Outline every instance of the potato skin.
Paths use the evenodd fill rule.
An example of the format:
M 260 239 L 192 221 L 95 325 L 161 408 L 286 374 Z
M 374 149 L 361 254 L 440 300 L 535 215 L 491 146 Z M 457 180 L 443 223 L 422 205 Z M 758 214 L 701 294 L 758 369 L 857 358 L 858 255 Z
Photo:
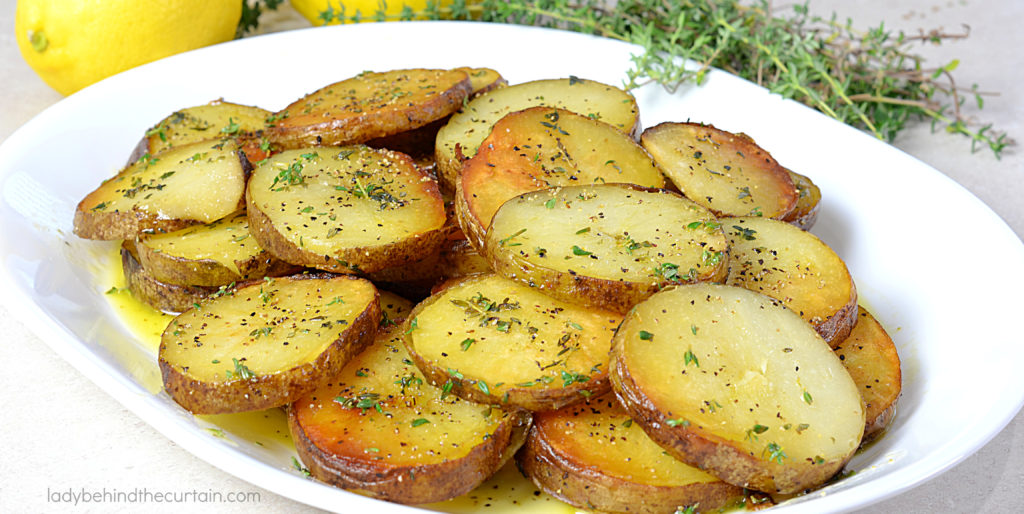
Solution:
M 639 391 L 627 367 L 615 362 L 614 357 L 610 377 L 614 392 L 620 403 L 649 436 L 654 441 L 675 458 L 718 476 L 721 480 L 744 488 L 773 493 L 797 493 L 803 491 L 807 483 L 822 483 L 842 469 L 853 453 L 845 459 L 829 461 L 811 466 L 786 466 L 773 462 L 765 462 L 745 452 L 728 441 L 692 426 L 681 425 L 671 426 L 668 422 L 669 418 Z
M 136 298 L 156 309 L 167 312 L 183 312 L 211 294 L 217 292 L 218 287 L 206 287 L 171 284 L 157 280 L 143 268 L 129 250 L 122 247 L 121 251 L 122 266 L 127 286 Z
M 209 383 L 192 378 L 164 359 L 162 350 L 159 362 L 164 388 L 171 397 L 183 407 L 194 414 L 219 414 L 260 410 L 285 405 L 329 380 L 340 372 L 348 361 L 372 343 L 381 319 L 381 313 L 378 299 L 379 295 L 375 293 L 375 298 L 365 310 L 353 320 L 340 337 L 336 340 L 312 362 L 308 362 L 288 370 L 268 375 L 260 375 L 248 380 L 236 380 L 220 383 Z M 294 280 L 341 279 L 358 280 L 354 277 L 341 277 L 324 274 L 304 274 L 289 277 Z M 170 323 L 164 333 L 173 330 L 174 324 Z
M 708 511 L 724 507 L 734 502 L 743 492 L 736 486 L 722 482 L 695 484 L 677 487 L 632 483 L 607 475 L 558 451 L 543 437 L 538 435 L 539 428 L 534 425 L 526 442 L 516 456 L 517 465 L 545 492 L 565 502 L 577 507 L 605 512 L 623 512 L 651 514 L 675 512 L 681 506 L 678 497 L 694 498 L 701 509 Z M 578 502 L 577 498 L 587 498 L 586 503 Z
M 328 453 L 315 446 L 304 432 L 295 415 L 290 411 L 288 416 L 291 433 L 301 460 L 308 468 L 312 476 L 324 482 L 341 488 L 365 493 L 372 497 L 405 504 L 416 504 L 442 501 L 467 493 L 489 477 L 509 459 L 522 444 L 530 424 L 530 413 L 523 411 L 514 411 L 508 422 L 504 423 L 490 438 L 475 447 L 465 457 L 439 464 L 421 466 L 401 465 L 367 465 L 367 461 L 342 457 Z

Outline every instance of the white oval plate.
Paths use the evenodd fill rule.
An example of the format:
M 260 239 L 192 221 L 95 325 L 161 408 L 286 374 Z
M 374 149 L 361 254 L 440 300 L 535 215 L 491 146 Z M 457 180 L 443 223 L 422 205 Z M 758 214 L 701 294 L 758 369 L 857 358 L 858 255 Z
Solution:
M 636 47 L 609 40 L 554 30 L 472 23 L 425 22 L 356 25 L 294 31 L 241 40 L 176 56 L 125 72 L 62 100 L 17 131 L 0 148 L 0 250 L 6 303 L 53 349 L 112 396 L 179 445 L 225 471 L 271 491 L 320 508 L 349 511 L 408 511 L 417 509 L 373 500 L 298 477 L 281 450 L 215 438 L 163 393 L 153 394 L 160 381 L 154 357 L 132 339 L 101 295 L 110 286 L 97 277 L 96 262 L 111 247 L 71 236 L 74 205 L 87 193 L 118 170 L 144 131 L 173 110 L 219 98 L 278 110 L 307 92 L 367 70 L 419 67 L 487 66 L 501 71 L 511 83 L 572 75 L 621 85 Z M 1004 272 L 996 280 L 976 278 L 992 258 L 1002 263 L 1024 263 L 1024 245 L 1001 219 L 975 197 L 937 171 L 878 140 L 728 74 L 713 71 L 703 87 L 685 87 L 673 95 L 652 84 L 635 92 L 646 127 L 664 121 L 700 121 L 751 135 L 787 167 L 811 177 L 822 189 L 824 200 L 815 232 L 847 260 L 863 300 L 895 338 L 904 363 L 904 390 L 893 426 L 881 440 L 854 458 L 849 467 L 858 473 L 826 488 L 773 509 L 780 513 L 840 511 L 864 506 L 906 490 L 946 470 L 984 445 L 1010 421 L 1024 402 L 1023 346 L 1018 332 L 1003 328 L 1019 315 L 1018 304 L 1006 300 L 1024 292 L 1024 276 Z

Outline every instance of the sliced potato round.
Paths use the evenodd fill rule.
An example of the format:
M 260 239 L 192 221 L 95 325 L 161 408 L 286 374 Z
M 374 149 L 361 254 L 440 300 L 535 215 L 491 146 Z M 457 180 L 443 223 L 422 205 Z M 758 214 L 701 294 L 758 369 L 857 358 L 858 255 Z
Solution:
M 372 342 L 381 318 L 377 291 L 369 281 L 352 277 L 321 274 L 267 279 L 202 302 L 199 306 L 184 312 L 171 322 L 163 333 L 159 353 L 159 362 L 165 390 L 178 403 L 195 414 L 214 414 L 257 410 L 284 405 L 331 381 L 351 358 Z
M 605 512 L 636 513 L 664 513 L 677 512 L 691 506 L 706 512 L 737 504 L 744 499 L 744 490 L 666 455 L 662 448 L 653 442 L 623 409 L 613 395 L 606 395 L 583 403 L 548 412 L 537 413 L 523 449 L 517 455 L 517 462 L 522 470 L 541 490 L 577 507 Z
M 194 226 L 163 234 L 142 235 L 136 244 L 140 262 L 150 275 L 157 280 L 173 284 L 201 286 L 218 286 L 249 279 L 284 275 L 298 272 L 301 267 L 283 262 L 262 249 L 250 235 L 248 219 L 244 211 L 239 211 L 235 214 L 209 224 Z
M 874 438 L 884 431 L 892 420 L 902 389 L 902 376 L 900 359 L 893 341 L 878 321 L 867 311 L 860 307 L 857 322 L 849 336 L 834 349 L 856 384 L 864 401 L 866 416 L 864 439 L 866 441 Z
M 467 74 L 460 70 L 407 69 L 382 72 L 365 72 L 357 76 L 327 86 L 305 96 L 274 115 L 276 121 L 265 132 L 268 138 L 288 149 L 300 148 L 317 145 L 332 146 L 354 144 L 414 129 L 445 117 L 456 111 L 471 92 L 471 83 Z
M 479 96 L 499 88 L 507 86 L 507 80 L 496 70 L 488 68 L 457 67 L 456 70 L 460 70 L 466 72 L 470 79 L 472 91 L 471 97 Z
M 153 308 L 166 312 L 179 313 L 189 309 L 208 296 L 218 292 L 218 288 L 171 284 L 158 280 L 148 273 L 128 249 L 121 248 L 122 268 L 125 279 L 126 285 L 134 297 Z
M 381 312 L 382 317 L 381 322 L 381 328 L 398 325 L 406 319 L 416 304 L 407 299 L 392 292 L 378 289 Z
M 815 223 L 820 209 L 821 195 L 820 188 L 808 177 L 789 170 L 787 170 L 797 190 L 797 202 L 792 211 L 781 219 L 804 230 L 809 230 Z
M 358 145 L 338 148 L 315 148 L 285 151 L 270 158 L 254 170 L 246 194 L 250 229 L 260 246 L 286 262 L 340 273 L 371 272 L 415 261 L 425 255 L 437 252 L 444 240 L 445 211 L 435 180 L 414 165 L 411 159 L 403 154 Z
M 441 259 L 444 276 L 448 278 L 457 278 L 479 273 L 492 273 L 493 271 L 487 259 L 477 251 L 475 247 L 467 240 L 463 239 L 449 239 L 441 254 Z
M 133 163 L 90 193 L 78 204 L 74 219 L 74 233 L 82 238 L 107 240 L 134 239 L 138 234 L 171 231 L 196 224 L 210 223 L 233 213 L 242 206 L 249 163 L 239 151 L 237 142 L 226 141 L 205 141 L 173 148 L 155 156 L 146 155 Z
M 546 189 L 524 194 L 505 202 L 495 214 L 486 235 L 484 253 L 494 270 L 505 277 L 521 282 L 563 301 L 624 313 L 634 305 L 665 286 L 687 282 L 724 281 L 728 273 L 728 242 L 719 222 L 708 210 L 675 193 L 628 184 L 599 184 Z
M 154 155 L 171 147 L 211 139 L 237 136 L 262 130 L 272 113 L 262 108 L 231 103 L 220 99 L 204 105 L 189 107 L 176 111 L 159 122 L 146 132 L 144 151 Z
M 857 321 L 857 291 L 851 275 L 844 261 L 829 247 L 814 235 L 784 222 L 763 218 L 723 218 L 722 223 L 730 239 L 731 259 L 728 284 L 739 286 L 761 293 L 781 301 L 808 322 L 834 347 L 848 335 Z
M 495 275 L 472 275 L 445 288 L 418 305 L 406 321 L 405 343 L 412 357 L 429 382 L 463 398 L 482 403 L 516 406 L 532 410 L 550 410 L 581 401 L 585 398 L 608 391 L 607 376 L 608 351 L 613 332 L 622 317 L 611 312 L 585 309 L 548 297 L 533 289 Z
M 460 399 L 426 383 L 420 372 L 409 359 L 398 326 L 380 331 L 373 345 L 352 360 L 335 380 L 298 399 L 289 410 L 289 424 L 300 458 L 315 478 L 339 487 L 359 491 L 373 497 L 406 504 L 442 501 L 470 491 L 492 475 L 523 442 L 530 416 L 522 411 L 505 411 Z
M 509 113 L 535 106 L 545 106 L 561 108 L 608 123 L 631 136 L 639 129 L 639 109 L 633 96 L 618 88 L 594 81 L 572 77 L 565 79 L 552 79 L 527 82 L 497 89 L 472 100 L 450 118 L 449 122 L 438 133 L 435 149 L 435 154 L 439 169 L 439 178 L 444 188 L 454 191 L 464 159 L 474 156 L 496 122 Z
M 849 374 L 822 338 L 798 316 L 777 301 L 742 288 L 713 284 L 676 286 L 657 293 L 635 307 L 619 327 L 613 343 L 611 380 L 615 391 L 625 407 L 651 438 L 678 459 L 707 471 L 734 485 L 771 493 L 795 493 L 820 484 L 840 470 L 860 444 L 865 418 L 859 393 Z
M 643 145 L 672 181 L 690 199 L 720 215 L 727 216 L 761 216 L 780 219 L 788 215 L 797 203 L 798 194 L 789 173 L 745 134 L 734 134 L 700 123 L 663 123 L 645 130 L 641 139 Z
M 495 124 L 492 132 L 484 141 L 479 152 L 463 165 L 455 197 L 455 206 L 460 225 L 471 243 L 482 250 L 484 236 L 493 215 L 504 202 L 521 194 L 554 186 L 585 185 L 599 183 L 628 183 L 659 188 L 665 185 L 665 178 L 646 152 L 627 135 L 609 124 L 561 109 L 546 107 L 534 107 L 507 115 Z

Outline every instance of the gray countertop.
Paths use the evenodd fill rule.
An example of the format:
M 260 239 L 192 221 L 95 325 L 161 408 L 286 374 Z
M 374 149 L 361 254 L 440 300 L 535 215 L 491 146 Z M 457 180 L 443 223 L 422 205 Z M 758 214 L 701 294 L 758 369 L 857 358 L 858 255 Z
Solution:
M 47 501 L 54 491 L 146 488 L 173 491 L 204 490 L 259 493 L 259 499 L 246 503 L 145 504 L 144 509 L 156 511 L 253 512 L 306 512 L 315 510 L 255 487 L 214 467 L 177 446 L 123 407 L 60 358 L 25 325 L 0 306 L 0 362 L 6 363 L 0 377 L 0 395 L 5 407 L 0 434 L 6 443 L 0 459 L 0 509 L 7 512 L 66 511 L 76 507 Z M 824 14 L 836 10 L 841 18 L 852 17 L 856 26 L 866 28 L 884 20 L 887 27 L 913 31 L 941 27 L 953 32 L 970 25 L 970 38 L 922 50 L 938 64 L 960 59 L 956 75 L 962 84 L 978 83 L 982 90 L 1000 93 L 987 98 L 984 111 L 969 113 L 1024 141 L 1024 57 L 1024 36 L 1018 25 L 1024 17 L 1024 3 L 1017 0 L 866 0 L 855 2 L 812 0 L 810 10 Z M 872 512 L 971 512 L 1024 511 L 1024 414 L 1020 414 L 980 451 L 939 476 L 899 496 L 868 508 Z M 1024 154 L 1018 146 L 1008 149 L 1000 161 L 985 151 L 972 154 L 965 138 L 932 133 L 927 125 L 919 125 L 903 133 L 894 144 L 957 181 L 985 202 L 1020 236 L 1024 233 Z M 14 39 L 15 0 L 0 0 L 0 141 L 61 98 L 33 73 L 20 57 Z M 90 504 L 77 507 L 96 512 L 138 511 L 138 504 Z M 307 26 L 288 12 L 275 15 L 271 30 Z M 971 414 L 950 412 L 949 423 Z M 1024 263 L 1005 263 L 992 256 L 1002 268 Z

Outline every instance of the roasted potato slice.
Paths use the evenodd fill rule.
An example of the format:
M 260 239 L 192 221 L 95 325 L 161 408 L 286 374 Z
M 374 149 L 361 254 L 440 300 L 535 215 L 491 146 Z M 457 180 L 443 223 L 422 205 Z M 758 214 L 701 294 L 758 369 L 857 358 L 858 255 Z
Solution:
M 166 312 L 179 313 L 192 308 L 205 298 L 220 291 L 217 287 L 206 287 L 172 284 L 159 281 L 146 271 L 143 267 L 128 249 L 121 248 L 122 269 L 125 279 L 126 285 L 134 297 L 153 308 Z
M 548 107 L 534 107 L 507 115 L 495 124 L 492 133 L 484 141 L 480 151 L 463 166 L 455 197 L 455 206 L 460 225 L 468 238 L 479 250 L 483 248 L 483 238 L 493 215 L 504 202 L 521 194 L 549 187 L 601 183 L 630 183 L 659 188 L 665 185 L 665 178 L 646 152 L 626 134 L 606 123 L 564 110 Z
M 263 129 L 272 113 L 262 108 L 231 103 L 220 99 L 204 105 L 185 108 L 174 112 L 147 131 L 145 138 L 140 146 L 141 152 L 138 156 L 148 152 L 153 155 L 172 147 L 212 139 L 241 136 L 258 132 Z
M 797 202 L 793 210 L 781 219 L 786 222 L 794 225 L 804 230 L 809 230 L 815 223 L 820 209 L 821 195 L 820 188 L 808 177 L 789 170 L 787 170 L 797 190 L 798 197 Z
M 166 283 L 193 286 L 218 286 L 249 279 L 290 274 L 300 271 L 301 267 L 283 262 L 262 249 L 250 235 L 248 219 L 244 211 L 239 211 L 235 214 L 209 224 L 194 226 L 172 232 L 160 234 L 142 235 L 136 244 L 140 263 L 153 278 Z
M 855 382 L 864 401 L 866 416 L 864 441 L 871 440 L 881 433 L 892 420 L 902 388 L 902 376 L 900 359 L 893 341 L 878 321 L 864 308 L 860 306 L 857 322 L 849 336 L 841 343 L 834 350 Z
M 669 456 L 635 424 L 613 395 L 605 395 L 583 403 L 548 412 L 537 413 L 525 444 L 516 457 L 520 468 L 541 490 L 577 507 L 605 512 L 662 514 L 680 511 L 690 506 L 699 507 L 702 512 L 709 512 L 740 503 L 744 497 L 744 489 L 724 482 L 709 474 Z
M 470 491 L 492 475 L 522 443 L 529 424 L 529 414 L 522 411 L 491 408 L 458 398 L 428 384 L 409 359 L 398 326 L 380 331 L 373 345 L 352 360 L 335 380 L 300 398 L 289 408 L 289 424 L 300 458 L 315 478 L 336 486 L 361 492 L 373 497 L 406 504 L 442 501 Z
M 383 72 L 365 72 L 357 76 L 332 84 L 305 96 L 274 115 L 276 121 L 264 132 L 269 139 L 287 149 L 294 149 L 317 145 L 332 146 L 354 144 L 415 129 L 445 117 L 456 111 L 471 92 L 471 80 L 463 70 L 408 69 Z
M 798 193 L 788 172 L 747 136 L 719 130 L 710 125 L 695 123 L 673 123 L 669 122 L 646 129 L 641 136 L 642 144 L 685 196 L 721 216 L 761 216 L 779 219 L 785 218 L 797 204 Z
M 411 159 L 403 154 L 356 145 L 337 148 L 315 148 L 285 151 L 272 157 L 253 171 L 246 194 L 250 229 L 260 246 L 286 262 L 340 273 L 373 272 L 411 262 L 438 251 L 444 239 L 445 211 L 435 180 L 414 165 Z
M 470 79 L 471 83 L 471 98 L 485 94 L 499 88 L 507 86 L 507 81 L 500 73 L 493 69 L 487 68 L 457 67 L 456 70 L 460 70 L 466 72 Z
M 381 320 L 378 294 L 371 282 L 356 277 L 307 274 L 280 278 L 269 278 L 201 302 L 199 306 L 184 312 L 172 321 L 163 333 L 159 353 L 159 362 L 165 390 L 178 403 L 195 414 L 215 414 L 259 410 L 287 404 L 332 380 L 350 359 L 371 343 Z
M 658 293 L 637 305 L 620 326 L 613 341 L 611 378 L 614 390 L 627 410 L 653 440 L 678 459 L 707 471 L 734 485 L 771 493 L 795 493 L 821 484 L 841 469 L 860 445 L 865 419 L 859 392 L 843 365 L 820 336 L 796 314 L 774 299 L 738 287 L 710 284 L 676 286 Z
M 412 357 L 429 382 L 471 401 L 520 407 L 535 411 L 555 409 L 607 391 L 607 355 L 612 333 L 622 317 L 611 312 L 585 309 L 548 297 L 533 289 L 492 274 L 471 276 L 446 288 L 417 305 L 406 322 L 405 343 Z
M 74 219 L 74 233 L 82 238 L 107 240 L 133 239 L 140 233 L 167 232 L 202 223 L 210 223 L 233 213 L 242 206 L 246 179 L 250 166 L 235 141 L 205 141 L 173 148 L 155 156 L 145 156 L 131 164 L 89 194 L 78 204 Z
M 382 317 L 381 322 L 381 328 L 397 325 L 404 321 L 416 304 L 403 297 L 389 291 L 378 289 L 381 312 Z
M 599 184 L 554 188 L 523 194 L 504 203 L 494 215 L 484 243 L 486 258 L 497 273 L 530 286 L 563 301 L 624 313 L 634 305 L 665 286 L 687 282 L 724 281 L 728 274 L 728 241 L 717 219 L 706 209 L 675 193 L 628 184 Z
M 493 271 L 487 259 L 477 251 L 475 247 L 467 240 L 463 239 L 450 239 L 442 250 L 441 255 L 442 268 L 445 278 L 457 278 L 479 273 L 492 273 Z
M 441 184 L 447 190 L 454 191 L 464 159 L 474 156 L 496 122 L 509 113 L 535 106 L 558 107 L 605 122 L 630 135 L 634 135 L 639 129 L 639 109 L 633 96 L 618 88 L 590 80 L 572 77 L 565 79 L 539 80 L 500 88 L 471 100 L 458 112 L 452 115 L 448 123 L 438 132 L 435 150 Z
M 808 322 L 835 348 L 850 332 L 857 320 L 857 294 L 855 285 L 846 264 L 832 249 L 814 235 L 784 222 L 763 218 L 742 217 L 721 219 L 730 241 L 731 255 L 728 284 L 739 286 L 764 294 L 781 301 Z
M 405 153 L 419 160 L 429 157 L 430 161 L 430 166 L 421 166 L 433 171 L 434 167 L 434 150 L 437 133 L 448 121 L 450 117 L 444 117 L 421 127 L 367 141 L 365 145 L 377 148 L 384 148 Z M 471 91 L 469 99 L 506 85 L 507 81 L 495 70 L 488 68 L 475 68 L 462 67 L 454 69 L 466 72 L 470 76 L 471 86 Z

